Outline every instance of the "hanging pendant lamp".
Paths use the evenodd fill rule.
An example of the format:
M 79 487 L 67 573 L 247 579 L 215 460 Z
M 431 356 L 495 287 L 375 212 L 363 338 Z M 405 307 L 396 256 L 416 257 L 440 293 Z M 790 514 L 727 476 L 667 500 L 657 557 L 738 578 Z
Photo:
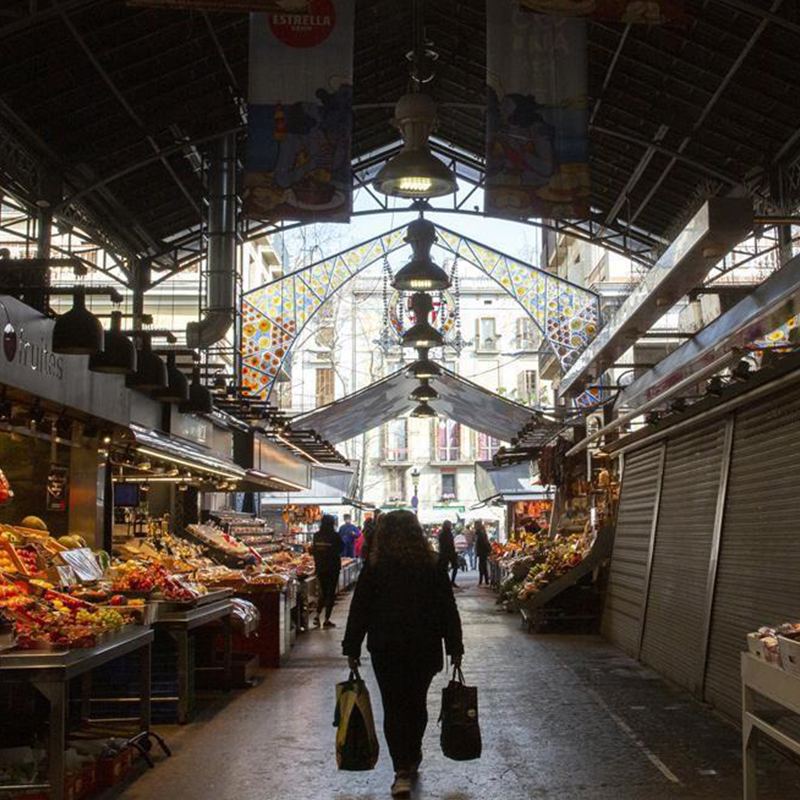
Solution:
M 75 291 L 73 306 L 71 310 L 58 317 L 52 330 L 52 352 L 59 354 L 72 355 L 95 355 L 103 351 L 104 345 L 104 330 L 100 320 L 85 307 L 85 292 L 82 287 Z
M 126 377 L 126 384 L 129 388 L 133 388 L 143 391 L 154 391 L 167 388 L 169 381 L 166 363 L 152 351 L 150 334 L 142 332 L 142 345 L 138 352 L 136 371 Z
M 410 365 L 409 372 L 414 378 L 424 379 L 441 376 L 441 370 L 437 364 L 428 358 L 428 348 L 418 348 L 418 359 Z
M 428 379 L 422 379 L 419 386 L 418 386 L 409 394 L 409 399 L 419 402 L 427 402 L 431 400 L 435 400 L 439 398 L 438 392 L 428 384 Z
M 432 418 L 437 416 L 436 411 L 426 402 L 422 402 L 412 410 L 410 416 L 416 418 Z
M 126 336 L 121 331 L 122 314 L 118 310 L 111 313 L 111 329 L 104 334 L 104 347 L 102 352 L 92 355 L 89 360 L 88 368 L 92 371 L 107 374 L 122 374 L 127 375 L 136 371 L 137 365 L 137 353 L 134 343 Z
M 189 399 L 179 405 L 179 410 L 184 413 L 203 414 L 211 414 L 214 408 L 212 392 L 201 383 L 199 366 L 194 366 L 192 382 L 189 387 Z
M 440 347 L 444 345 L 444 338 L 441 333 L 428 322 L 427 317 L 433 309 L 433 302 L 430 296 L 423 292 L 417 292 L 412 296 L 411 307 L 415 315 L 416 322 L 403 336 L 401 342 L 403 347 L 426 348 Z
M 434 225 L 423 217 L 411 222 L 408 226 L 405 241 L 410 244 L 413 252 L 411 260 L 396 274 L 392 282 L 393 287 L 401 291 L 434 291 L 448 289 L 451 285 L 451 280 L 445 271 L 433 262 L 430 251 L 437 238 Z
M 168 353 L 167 361 L 168 386 L 164 389 L 157 391 L 156 396 L 161 402 L 170 402 L 175 403 L 187 401 L 190 395 L 189 384 L 187 379 L 183 372 L 176 365 L 176 358 L 175 353 Z
M 404 143 L 401 151 L 387 162 L 379 172 L 374 181 L 376 190 L 386 195 L 409 198 L 426 198 L 443 196 L 454 193 L 457 189 L 456 177 L 450 169 L 430 152 L 428 140 L 437 123 L 436 104 L 427 94 L 413 93 L 402 96 L 397 103 L 392 124 L 400 130 Z

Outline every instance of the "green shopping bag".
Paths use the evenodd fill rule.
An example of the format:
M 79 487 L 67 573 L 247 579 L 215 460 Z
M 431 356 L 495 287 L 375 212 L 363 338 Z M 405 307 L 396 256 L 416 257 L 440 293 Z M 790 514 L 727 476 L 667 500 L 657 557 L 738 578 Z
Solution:
M 348 680 L 336 685 L 336 705 L 333 724 L 337 728 L 336 741 L 336 757 L 338 769 L 349 771 L 373 770 L 378 760 L 379 748 L 368 689 L 357 671 L 351 671 Z

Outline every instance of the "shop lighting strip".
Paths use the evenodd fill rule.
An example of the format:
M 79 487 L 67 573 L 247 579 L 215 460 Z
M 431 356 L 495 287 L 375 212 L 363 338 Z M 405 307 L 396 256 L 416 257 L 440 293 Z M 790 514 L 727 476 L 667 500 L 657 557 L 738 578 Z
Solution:
M 303 486 L 284 479 L 269 475 L 264 476 L 271 481 L 279 483 L 289 487 L 294 488 L 300 491 L 306 490 L 308 487 Z
M 200 464 L 177 458 L 173 455 L 143 447 L 136 447 L 137 451 L 143 454 L 165 461 L 182 465 L 192 469 L 197 469 L 206 471 L 226 478 L 230 480 L 240 480 L 243 476 L 229 472 L 227 472 Z

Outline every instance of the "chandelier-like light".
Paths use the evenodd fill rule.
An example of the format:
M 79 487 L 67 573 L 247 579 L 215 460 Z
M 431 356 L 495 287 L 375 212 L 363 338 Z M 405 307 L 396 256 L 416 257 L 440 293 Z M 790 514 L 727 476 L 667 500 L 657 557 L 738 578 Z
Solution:
M 444 345 L 444 336 L 428 322 L 427 317 L 433 309 L 433 302 L 429 295 L 423 292 L 417 292 L 412 296 L 411 307 L 415 314 L 416 322 L 402 337 L 401 343 L 403 347 L 425 348 L 440 347 Z
M 409 394 L 409 399 L 421 402 L 426 402 L 437 399 L 439 398 L 439 394 L 434 388 L 430 386 L 427 379 L 421 379 L 420 384 Z
M 405 241 L 409 243 L 413 252 L 411 260 L 396 274 L 392 282 L 393 287 L 401 291 L 430 291 L 445 290 L 451 287 L 451 280 L 445 271 L 433 262 L 430 251 L 437 238 L 434 225 L 423 217 L 411 222 L 408 226 Z
M 438 365 L 428 358 L 428 348 L 418 348 L 418 359 L 409 366 L 409 374 L 418 379 L 424 379 L 441 376 L 441 371 Z
M 59 354 L 76 355 L 95 355 L 103 351 L 104 343 L 104 330 L 100 320 L 85 307 L 85 292 L 81 287 L 75 290 L 73 306 L 71 310 L 58 317 L 52 331 L 52 351 Z
M 442 196 L 454 193 L 457 189 L 456 177 L 450 169 L 430 152 L 428 141 L 431 132 L 435 129 L 437 120 L 436 105 L 427 94 L 413 93 L 402 96 L 397 103 L 392 124 L 400 130 L 404 141 L 401 151 L 386 163 L 374 180 L 376 190 L 386 195 L 410 198 L 425 198 Z
M 137 355 L 137 366 L 136 371 L 126 377 L 126 384 L 129 388 L 133 388 L 143 391 L 153 391 L 167 388 L 169 383 L 167 365 L 161 358 L 152 351 L 150 334 L 145 332 L 141 334 L 142 343 Z
M 126 375 L 135 372 L 137 365 L 137 354 L 134 342 L 122 333 L 121 329 L 122 313 L 114 310 L 111 314 L 111 329 L 104 333 L 104 346 L 102 352 L 92 355 L 89 360 L 88 368 L 92 371 L 108 374 L 122 374 Z

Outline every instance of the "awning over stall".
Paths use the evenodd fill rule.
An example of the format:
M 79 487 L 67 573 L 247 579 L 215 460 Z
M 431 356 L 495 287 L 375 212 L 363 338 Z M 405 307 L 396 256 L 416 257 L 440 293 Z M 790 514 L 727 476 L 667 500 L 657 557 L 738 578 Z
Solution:
M 283 506 L 289 503 L 294 504 L 328 506 L 333 505 L 355 505 L 355 501 L 351 499 L 355 492 L 357 473 L 353 468 L 339 468 L 316 466 L 311 466 L 311 484 L 310 488 L 297 492 L 292 492 L 288 500 L 286 491 L 265 493 L 261 494 L 261 505 Z
M 524 462 L 501 467 L 494 467 L 490 461 L 475 462 L 475 481 L 477 496 L 483 504 L 512 502 L 534 500 L 547 499 L 548 495 L 547 487 L 532 483 L 528 464 Z
M 293 426 L 309 427 L 333 443 L 345 441 L 411 411 L 417 403 L 407 397 L 417 384 L 416 380 L 401 370 L 365 388 L 309 413 L 292 419 Z M 430 405 L 440 414 L 475 430 L 505 441 L 515 438 L 523 427 L 537 418 L 536 410 L 509 400 L 441 367 L 442 373 L 440 377 L 430 379 L 430 384 L 439 394 L 439 398 Z

